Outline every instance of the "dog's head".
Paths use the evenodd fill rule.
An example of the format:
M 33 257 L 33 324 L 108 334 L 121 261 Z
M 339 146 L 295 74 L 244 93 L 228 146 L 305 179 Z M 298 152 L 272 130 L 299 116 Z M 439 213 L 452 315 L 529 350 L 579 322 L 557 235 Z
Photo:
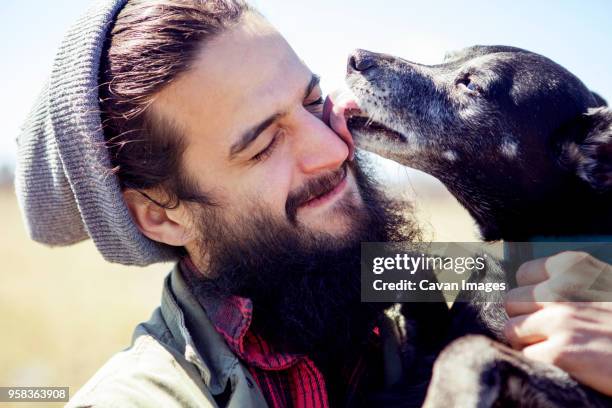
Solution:
M 610 217 L 602 221 L 609 212 L 607 205 L 612 197 L 612 114 L 605 101 L 564 68 L 543 56 L 517 48 L 501 46 L 475 46 L 450 55 L 442 64 L 427 66 L 387 55 L 358 50 L 349 57 L 347 82 L 354 94 L 359 108 L 345 113 L 347 124 L 353 135 L 356 145 L 408 166 L 420 169 L 440 179 L 477 220 L 485 239 L 521 239 L 540 234 L 609 233 Z M 564 215 L 570 210 L 580 215 L 568 220 Z M 557 225 L 564 218 L 563 229 Z
M 347 122 L 358 146 L 411 167 L 421 169 L 448 183 L 462 181 L 487 192 L 494 199 L 505 200 L 509 193 L 535 197 L 571 179 L 597 191 L 610 191 L 612 187 L 612 112 L 601 97 L 589 90 L 578 78 L 556 63 L 540 55 L 517 48 L 502 46 L 474 46 L 449 55 L 442 64 L 428 66 L 387 55 L 358 50 L 349 57 L 347 81 L 362 111 L 353 111 Z

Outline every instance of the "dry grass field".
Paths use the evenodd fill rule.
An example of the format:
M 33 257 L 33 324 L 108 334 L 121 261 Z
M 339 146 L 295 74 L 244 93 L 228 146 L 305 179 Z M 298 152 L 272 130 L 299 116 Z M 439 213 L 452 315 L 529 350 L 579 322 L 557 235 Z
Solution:
M 105 262 L 89 240 L 69 248 L 48 248 L 27 239 L 12 188 L 0 189 L 0 256 L 3 265 L 0 274 L 0 323 L 2 330 L 0 341 L 0 386 L 69 386 L 71 395 L 114 353 L 129 346 L 132 330 L 138 322 L 145 320 L 159 303 L 162 281 L 172 265 L 165 264 L 144 268 L 126 267 Z M 409 186 L 399 186 L 416 199 L 419 218 L 428 230 L 426 238 L 441 241 L 471 241 L 475 239 L 473 223 L 464 210 L 443 190 L 421 179 Z M 45 406 L 62 406 L 62 404 L 51 404 Z M 0 407 L 10 405 L 0 403 Z
M 131 268 L 105 262 L 90 240 L 68 248 L 48 248 L 27 239 L 15 197 L 10 189 L 0 191 L 0 258 L 3 266 L 0 275 L 0 323 L 2 330 L 0 341 L 0 386 L 69 386 L 71 395 L 115 352 L 128 346 L 133 328 L 139 322 L 145 320 L 159 303 L 163 278 L 172 265 L 158 265 L 146 268 Z M 63 404 L 49 404 L 45 406 L 63 406 Z M 24 407 L 23 402 L 14 405 Z M 0 406 L 10 406 L 1 402 Z

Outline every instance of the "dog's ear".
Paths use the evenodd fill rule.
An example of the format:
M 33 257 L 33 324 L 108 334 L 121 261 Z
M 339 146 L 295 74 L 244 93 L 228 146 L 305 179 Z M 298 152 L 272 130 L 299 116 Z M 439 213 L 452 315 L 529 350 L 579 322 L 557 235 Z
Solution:
M 586 181 L 595 189 L 599 191 L 612 191 L 612 109 L 606 107 L 590 108 L 587 113 L 565 127 L 565 132 L 569 131 L 571 140 L 565 139 L 561 146 L 561 158 L 562 162 L 573 169 L 579 177 Z
M 596 107 L 607 107 L 608 105 L 607 101 L 601 96 L 597 93 L 592 91 L 591 92 L 596 103 Z
M 463 56 L 465 49 L 460 50 L 447 51 L 444 55 L 443 60 L 444 63 L 447 63 L 459 58 Z

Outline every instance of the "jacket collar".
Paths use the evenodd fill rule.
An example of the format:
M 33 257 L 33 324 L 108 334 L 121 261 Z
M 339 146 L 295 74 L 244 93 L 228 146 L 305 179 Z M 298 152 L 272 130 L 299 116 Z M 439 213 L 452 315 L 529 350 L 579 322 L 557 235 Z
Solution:
M 181 273 L 178 262 L 164 281 L 164 288 L 162 293 L 161 310 L 162 315 L 173 337 L 186 360 L 197 367 L 205 384 L 214 395 L 224 392 L 230 374 L 237 364 L 237 358 L 229 349 L 221 336 L 216 330 L 200 304 L 189 289 Z M 197 350 L 207 350 L 204 355 Z
M 233 295 L 222 298 L 200 296 L 194 295 L 218 333 L 221 334 L 229 348 L 238 358 L 244 361 L 249 365 L 265 370 L 283 370 L 289 368 L 305 357 L 305 355 L 280 351 L 261 336 L 251 330 L 253 311 L 253 305 L 250 299 Z M 185 280 L 191 286 L 190 282 L 200 278 L 201 273 L 188 256 L 181 260 L 179 266 Z
M 205 384 L 213 395 L 221 394 L 225 389 L 229 378 L 240 365 L 237 357 L 228 346 L 222 335 L 218 332 L 203 306 L 192 293 L 181 271 L 181 264 L 177 263 L 169 275 L 165 279 L 161 305 L 161 313 L 176 343 L 177 347 L 183 354 L 186 360 L 197 367 Z M 385 358 L 385 383 L 393 384 L 399 381 L 402 370 L 397 367 L 397 363 L 401 361 L 399 352 L 401 340 L 405 335 L 398 334 L 397 329 L 403 332 L 403 328 L 397 328 L 393 330 L 381 330 L 380 336 L 385 344 L 384 350 Z M 278 362 L 279 366 L 273 366 L 259 367 L 270 370 L 282 369 L 294 364 L 296 360 L 304 357 L 299 355 L 286 355 Z M 399 308 L 394 308 L 386 312 L 381 329 L 387 326 L 395 328 L 398 318 Z M 237 336 L 241 340 L 240 346 L 247 348 L 243 342 L 244 336 Z M 250 361 L 253 365 L 257 366 L 256 361 Z M 197 350 L 206 350 L 206 353 L 201 353 Z M 248 328 L 249 324 L 244 324 L 243 327 Z

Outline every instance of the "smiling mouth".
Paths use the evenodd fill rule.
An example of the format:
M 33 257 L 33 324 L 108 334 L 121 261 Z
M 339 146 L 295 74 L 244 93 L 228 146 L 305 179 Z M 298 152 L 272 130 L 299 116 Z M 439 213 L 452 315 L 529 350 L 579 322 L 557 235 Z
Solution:
M 323 204 L 331 200 L 336 196 L 343 191 L 346 186 L 347 182 L 347 177 L 348 171 L 347 166 L 343 166 L 339 179 L 337 183 L 335 183 L 334 187 L 323 193 L 315 196 L 311 198 L 300 206 L 301 208 L 315 207 Z
M 381 123 L 373 120 L 362 111 L 357 109 L 353 109 L 346 113 L 347 126 L 349 130 L 352 133 L 356 131 L 367 134 L 383 135 L 387 140 L 403 143 L 407 143 L 407 138 L 401 133 L 389 128 Z

